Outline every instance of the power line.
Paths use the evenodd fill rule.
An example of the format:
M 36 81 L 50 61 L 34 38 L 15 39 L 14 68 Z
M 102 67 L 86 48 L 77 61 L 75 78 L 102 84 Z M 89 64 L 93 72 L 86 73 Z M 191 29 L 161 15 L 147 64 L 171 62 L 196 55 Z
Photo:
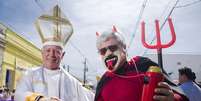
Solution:
M 197 0 L 199 1 L 196 1 L 183 5 L 176 6 L 175 8 L 181 8 L 190 6 L 201 2 L 201 0 Z
M 70 45 L 83 57 L 84 60 L 86 57 L 86 63 L 87 61 L 88 65 L 90 65 L 91 68 L 92 66 L 92 65 L 88 58 L 82 53 L 80 49 L 75 46 L 74 43 L 73 43 L 70 41 L 69 40 Z
M 163 23 L 160 28 L 161 31 L 162 29 L 170 16 L 173 12 L 176 7 L 177 3 L 178 5 L 179 0 L 177 0 L 176 3 L 175 3 L 167 17 L 166 17 L 164 22 Z M 151 40 L 150 44 L 152 44 L 156 38 L 156 36 L 153 36 L 155 37 Z M 143 56 L 147 53 L 148 49 L 146 49 L 143 54 L 142 56 Z
M 85 56 L 81 51 L 81 50 L 76 47 L 73 42 L 69 41 L 70 45 L 80 54 L 84 59 L 85 57 Z
M 39 5 L 41 4 L 37 1 L 39 0 L 34 0 L 38 7 L 43 11 L 45 11 L 45 9 L 41 6 L 43 5 Z
M 164 9 L 162 14 L 161 14 L 160 18 L 162 18 L 162 17 L 165 13 L 167 10 L 169 6 L 169 4 L 174 0 L 170 0 L 165 7 L 165 9 Z
M 160 17 L 158 18 L 162 18 L 165 13 L 167 10 L 169 6 L 169 4 L 174 0 L 170 0 L 165 7 L 165 8 L 162 13 Z M 146 49 L 143 53 L 143 55 L 147 53 L 148 49 Z M 155 39 L 152 39 L 150 43 L 151 45 Z M 150 32 L 153 33 L 154 33 L 154 29 Z
M 88 58 L 82 53 L 80 49 L 75 46 L 74 43 L 72 43 L 71 41 L 69 42 L 72 47 L 85 59 L 86 57 L 86 61 L 92 68 L 92 66 Z
M 136 32 L 137 32 L 138 27 L 140 23 L 140 21 L 141 19 L 145 8 L 148 0 L 144 0 L 143 5 L 142 3 L 141 9 L 139 14 L 138 19 L 135 26 L 134 31 L 135 32 L 131 35 L 131 39 L 128 45 L 128 48 L 130 48 L 130 44 L 131 45 L 133 40 L 134 40 Z
M 41 1 L 45 2 L 45 0 L 34 0 L 38 7 L 43 11 L 45 11 L 45 7 L 40 4 L 39 2 Z M 52 0 L 53 1 L 54 1 L 55 4 L 59 5 L 59 1 L 58 0 Z M 51 0 L 50 1 L 49 1 L 50 3 Z M 47 0 L 46 2 L 48 2 Z M 62 1 L 63 0 L 61 0 L 61 1 Z

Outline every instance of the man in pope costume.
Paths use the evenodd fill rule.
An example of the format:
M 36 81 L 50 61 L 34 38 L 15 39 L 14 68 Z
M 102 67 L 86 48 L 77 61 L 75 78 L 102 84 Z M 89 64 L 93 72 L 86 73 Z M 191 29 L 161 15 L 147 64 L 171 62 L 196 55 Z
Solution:
M 36 22 L 36 27 L 42 40 L 43 45 L 42 48 L 42 53 L 43 65 L 38 68 L 33 69 L 28 71 L 22 78 L 17 85 L 15 96 L 15 101 L 93 101 L 94 97 L 94 94 L 89 90 L 83 87 L 81 83 L 71 75 L 60 67 L 60 63 L 64 55 L 64 53 L 63 49 L 68 40 L 71 36 L 73 32 L 73 29 L 71 24 L 69 20 L 62 16 L 61 10 L 60 9 L 58 5 L 56 5 L 53 10 L 53 15 L 49 15 L 45 14 L 39 17 Z M 48 25 L 49 24 L 53 24 L 51 25 L 56 26 L 51 29 Z

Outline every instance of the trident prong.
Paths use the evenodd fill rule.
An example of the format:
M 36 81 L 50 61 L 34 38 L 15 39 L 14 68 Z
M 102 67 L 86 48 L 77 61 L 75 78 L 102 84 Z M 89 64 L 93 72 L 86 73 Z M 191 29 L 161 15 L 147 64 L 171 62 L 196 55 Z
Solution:
M 145 22 L 143 22 L 141 23 L 141 27 L 142 35 L 141 40 L 144 46 L 145 47 L 151 49 L 157 49 L 158 59 L 158 63 L 159 65 L 162 69 L 164 72 L 162 61 L 162 48 L 167 48 L 174 44 L 176 40 L 176 36 L 172 22 L 171 18 L 168 18 L 168 21 L 171 33 L 172 38 L 171 41 L 166 44 L 162 44 L 161 41 L 160 33 L 159 22 L 158 20 L 155 20 L 156 32 L 156 39 L 157 41 L 155 45 L 153 45 L 146 43 L 145 38 Z
M 157 41 L 156 45 L 148 45 L 150 44 L 146 43 L 145 38 L 145 22 L 142 22 L 141 24 L 142 28 L 141 26 L 142 30 L 141 28 L 142 32 L 142 38 L 141 36 L 142 40 L 141 38 L 143 44 L 146 48 L 153 49 L 167 48 L 174 44 L 176 40 L 176 36 L 172 22 L 171 18 L 168 18 L 168 21 L 172 37 L 171 41 L 166 44 L 162 44 L 161 41 L 160 34 L 159 21 L 157 20 L 155 21 L 156 25 L 156 35 Z

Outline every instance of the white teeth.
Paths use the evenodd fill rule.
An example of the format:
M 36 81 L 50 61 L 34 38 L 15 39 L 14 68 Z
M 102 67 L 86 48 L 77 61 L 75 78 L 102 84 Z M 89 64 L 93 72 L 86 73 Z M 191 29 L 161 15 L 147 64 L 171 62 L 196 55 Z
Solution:
M 110 59 L 108 59 L 107 62 L 112 61 L 114 61 L 116 59 L 114 58 Z

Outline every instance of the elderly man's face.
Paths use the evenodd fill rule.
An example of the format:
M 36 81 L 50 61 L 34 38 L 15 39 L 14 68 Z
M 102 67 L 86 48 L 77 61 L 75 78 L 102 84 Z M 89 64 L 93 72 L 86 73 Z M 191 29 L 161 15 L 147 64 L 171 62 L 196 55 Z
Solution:
M 111 71 L 115 71 L 116 70 L 120 67 L 122 66 L 122 65 L 126 60 L 126 54 L 125 50 L 122 45 L 120 45 L 118 41 L 114 38 L 110 37 L 112 38 L 110 38 L 107 40 L 101 43 L 99 47 L 98 48 L 99 54 L 100 54 L 105 66 Z
M 44 67 L 50 69 L 55 70 L 53 69 L 58 69 L 62 58 L 63 58 L 64 54 L 62 51 L 62 48 L 58 46 L 52 45 L 46 45 L 48 46 L 44 46 L 42 50 L 43 65 Z

